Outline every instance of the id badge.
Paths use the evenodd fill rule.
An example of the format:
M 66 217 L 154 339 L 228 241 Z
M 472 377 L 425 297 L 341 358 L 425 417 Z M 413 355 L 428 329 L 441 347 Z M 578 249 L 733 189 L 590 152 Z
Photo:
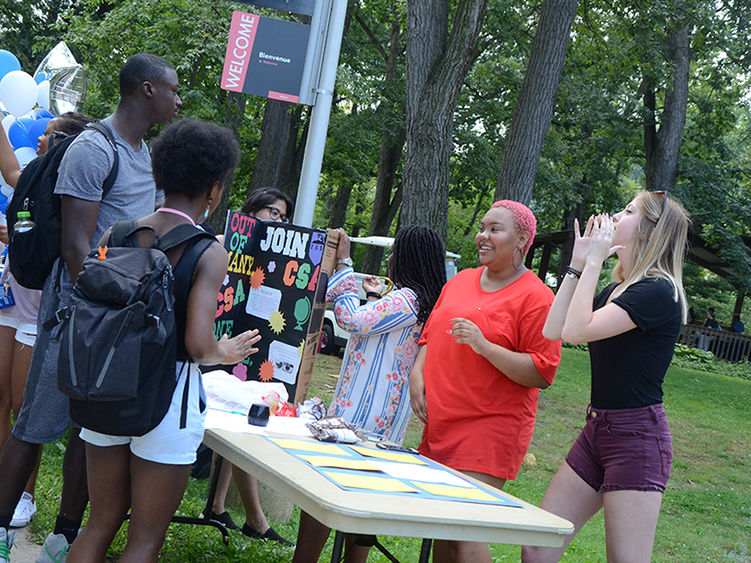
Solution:
M 0 310 L 15 305 L 15 303 L 11 288 L 9 283 L 5 281 L 0 287 Z

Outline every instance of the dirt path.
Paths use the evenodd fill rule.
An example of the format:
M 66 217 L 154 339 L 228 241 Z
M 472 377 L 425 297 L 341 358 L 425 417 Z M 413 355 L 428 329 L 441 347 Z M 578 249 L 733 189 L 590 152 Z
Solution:
M 29 540 L 29 532 L 28 527 L 14 529 L 15 534 L 14 545 L 11 551 L 11 561 L 14 563 L 35 563 L 41 550 L 41 546 Z

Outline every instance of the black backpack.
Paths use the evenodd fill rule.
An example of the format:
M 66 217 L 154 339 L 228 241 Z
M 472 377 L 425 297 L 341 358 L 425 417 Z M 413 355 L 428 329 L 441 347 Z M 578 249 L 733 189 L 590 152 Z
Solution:
M 42 289 L 55 261 L 61 255 L 61 197 L 54 192 L 58 176 L 58 169 L 63 156 L 76 136 L 68 136 L 54 145 L 43 155 L 29 162 L 20 177 L 6 212 L 10 243 L 8 249 L 11 272 L 18 283 L 30 289 Z M 101 123 L 89 123 L 87 128 L 97 131 L 107 139 L 114 152 L 114 164 L 102 187 L 102 200 L 113 186 L 118 175 L 118 154 L 113 134 L 107 125 Z M 36 227 L 24 232 L 14 232 L 13 228 L 19 211 L 29 211 Z
M 113 226 L 107 247 L 94 249 L 84 260 L 83 268 L 76 281 L 69 306 L 56 312 L 56 322 L 62 322 L 60 355 L 58 362 L 58 388 L 70 398 L 70 419 L 83 427 L 108 435 L 141 436 L 155 428 L 167 414 L 179 376 L 176 372 L 178 330 L 174 306 L 176 293 L 186 303 L 196 265 L 202 254 L 216 239 L 208 233 L 188 224 L 180 225 L 156 240 L 151 248 L 138 247 L 137 232 L 151 227 L 137 227 L 135 221 L 120 221 Z M 163 251 L 188 242 L 173 277 L 173 270 Z M 183 408 L 180 428 L 186 427 L 188 388 L 187 382 L 183 395 Z

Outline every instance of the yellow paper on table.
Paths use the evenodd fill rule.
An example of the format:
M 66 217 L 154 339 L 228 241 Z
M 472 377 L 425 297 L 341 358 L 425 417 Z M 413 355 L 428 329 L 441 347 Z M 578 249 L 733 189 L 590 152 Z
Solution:
M 324 454 L 343 455 L 350 456 L 349 452 L 335 444 L 318 442 L 314 441 L 277 438 L 269 438 L 272 442 L 281 447 L 288 450 L 300 450 L 311 451 Z
M 473 500 L 494 501 L 499 501 L 499 499 L 483 490 L 476 488 L 469 488 L 430 483 L 415 483 L 417 486 L 434 495 L 469 499 Z
M 325 472 L 325 474 L 337 483 L 343 486 L 368 490 L 387 492 L 413 492 L 417 494 L 418 490 L 398 480 L 386 477 L 381 477 L 358 474 Z
M 392 461 L 424 465 L 428 464 L 412 454 L 408 454 L 375 449 L 366 447 L 356 446 L 350 446 L 352 449 L 365 456 Z
M 314 455 L 298 455 L 298 457 L 306 461 L 316 467 L 327 467 L 378 472 L 379 468 L 374 465 L 370 462 L 366 460 L 356 459 L 352 457 L 343 458 Z

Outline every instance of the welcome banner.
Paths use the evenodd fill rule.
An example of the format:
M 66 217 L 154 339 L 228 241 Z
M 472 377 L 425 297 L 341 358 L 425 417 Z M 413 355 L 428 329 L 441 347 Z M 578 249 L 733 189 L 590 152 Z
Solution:
M 222 78 L 220 85 L 222 89 L 296 103 L 298 102 L 306 54 L 310 26 L 292 22 L 267 18 L 254 14 L 235 11 L 233 13 Z

